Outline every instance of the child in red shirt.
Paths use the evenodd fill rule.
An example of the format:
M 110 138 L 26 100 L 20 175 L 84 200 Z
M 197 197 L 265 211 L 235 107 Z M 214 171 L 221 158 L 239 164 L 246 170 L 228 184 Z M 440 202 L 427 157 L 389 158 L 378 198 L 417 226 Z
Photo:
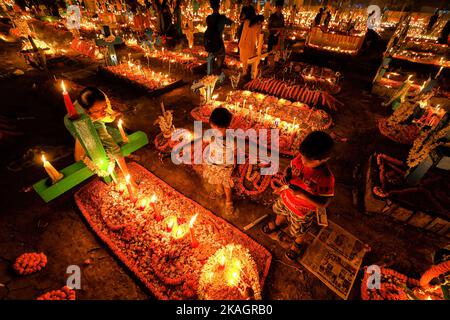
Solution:
M 319 131 L 313 131 L 302 142 L 300 146 L 300 153 L 296 158 L 292 160 L 287 170 L 285 179 L 287 184 L 281 187 L 278 191 L 280 195 L 273 205 L 273 210 L 276 215 L 276 219 L 267 223 L 263 228 L 264 233 L 269 234 L 279 231 L 284 225 L 289 224 L 290 230 L 290 234 L 295 240 L 286 254 L 287 258 L 294 261 L 298 258 L 305 235 L 311 226 L 316 215 L 316 211 L 326 207 L 334 195 L 334 177 L 326 162 L 330 159 L 331 152 L 334 144 L 333 140 L 327 133 Z

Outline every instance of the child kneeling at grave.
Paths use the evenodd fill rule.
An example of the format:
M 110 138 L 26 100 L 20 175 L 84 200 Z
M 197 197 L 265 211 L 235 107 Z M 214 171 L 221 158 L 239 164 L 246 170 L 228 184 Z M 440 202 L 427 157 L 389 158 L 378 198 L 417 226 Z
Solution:
M 293 261 L 299 257 L 306 233 L 308 232 L 315 218 L 317 210 L 322 210 L 327 207 L 334 195 L 334 187 L 335 181 L 332 173 L 328 166 L 327 162 L 330 158 L 334 143 L 333 139 L 326 132 L 314 131 L 309 134 L 302 142 L 299 149 L 300 153 L 296 158 L 292 160 L 286 171 L 286 184 L 276 191 L 280 194 L 273 206 L 273 210 L 276 215 L 276 219 L 265 224 L 262 229 L 264 233 L 269 234 L 276 232 L 280 241 L 286 241 L 286 234 L 280 230 L 288 224 L 290 235 L 295 239 L 286 253 L 286 257 Z

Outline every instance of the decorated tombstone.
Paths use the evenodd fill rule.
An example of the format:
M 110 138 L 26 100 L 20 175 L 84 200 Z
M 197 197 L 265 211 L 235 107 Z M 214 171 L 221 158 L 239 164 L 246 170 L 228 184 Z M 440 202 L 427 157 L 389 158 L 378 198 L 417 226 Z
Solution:
M 147 29 L 144 33 L 146 37 L 146 38 L 143 42 L 144 47 L 148 50 L 151 51 L 152 51 L 156 48 L 154 46 L 156 41 L 154 38 L 154 34 L 153 30 L 149 29 Z
M 121 37 L 110 34 L 110 31 L 108 26 L 103 26 L 102 31 L 102 32 L 105 37 L 104 39 L 96 39 L 95 41 L 96 45 L 102 47 L 106 47 L 109 53 L 105 56 L 106 60 L 107 65 L 116 65 L 118 64 L 118 60 L 117 55 L 115 50 L 115 46 L 123 43 L 123 41 Z
M 114 170 L 116 159 L 107 153 L 94 123 L 81 107 L 75 107 L 70 98 L 62 81 L 63 97 L 68 114 L 64 118 L 65 125 L 74 138 L 79 141 L 86 154 L 82 161 L 79 161 L 63 169 L 59 172 L 51 166 L 49 162 L 43 157 L 44 166 L 51 179 L 43 179 L 32 186 L 36 191 L 47 203 L 94 175 L 101 177 L 106 182 L 116 181 L 116 174 Z M 149 142 L 145 133 L 139 131 L 126 136 L 119 123 L 119 130 L 115 128 L 106 126 L 106 129 L 111 136 L 114 142 L 121 145 L 120 150 L 121 156 L 126 156 L 137 150 Z M 110 104 L 109 99 L 106 97 L 107 104 Z
M 444 170 L 450 170 L 450 114 L 446 112 L 437 125 L 430 129 L 422 132 L 416 140 L 415 140 L 408 156 L 407 163 L 409 168 L 406 174 L 406 181 L 407 185 L 414 185 L 420 182 L 427 172 L 432 168 L 438 168 Z
M 67 29 L 76 35 L 78 34 L 80 28 L 81 18 L 81 11 L 78 5 L 71 5 L 67 7 L 66 18 L 66 25 Z

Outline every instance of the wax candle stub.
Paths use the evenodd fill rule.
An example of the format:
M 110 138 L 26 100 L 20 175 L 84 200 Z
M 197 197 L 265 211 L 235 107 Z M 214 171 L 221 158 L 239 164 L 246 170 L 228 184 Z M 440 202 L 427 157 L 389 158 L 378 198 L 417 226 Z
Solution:
M 55 183 L 63 178 L 63 175 L 53 167 L 53 165 L 48 161 L 46 159 L 45 155 L 42 155 L 41 160 L 42 158 L 43 166 L 45 170 L 49 176 L 53 184 L 54 183 Z

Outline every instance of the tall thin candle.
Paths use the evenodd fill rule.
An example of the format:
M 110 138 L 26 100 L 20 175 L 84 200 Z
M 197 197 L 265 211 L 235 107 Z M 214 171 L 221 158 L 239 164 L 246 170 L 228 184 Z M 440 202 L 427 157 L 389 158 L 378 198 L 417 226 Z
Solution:
M 126 182 L 126 184 L 128 191 L 131 203 L 132 202 L 136 202 L 136 198 L 134 194 L 133 188 L 131 184 L 131 178 L 129 173 L 125 178 Z
M 119 119 L 118 124 L 118 126 L 122 139 L 124 143 L 128 143 L 128 141 L 129 141 L 127 136 L 123 128 L 123 123 L 122 119 Z
M 64 98 L 64 102 L 70 119 L 73 119 L 78 117 L 78 114 L 73 104 L 67 91 L 65 87 L 64 81 L 61 81 L 62 93 Z

